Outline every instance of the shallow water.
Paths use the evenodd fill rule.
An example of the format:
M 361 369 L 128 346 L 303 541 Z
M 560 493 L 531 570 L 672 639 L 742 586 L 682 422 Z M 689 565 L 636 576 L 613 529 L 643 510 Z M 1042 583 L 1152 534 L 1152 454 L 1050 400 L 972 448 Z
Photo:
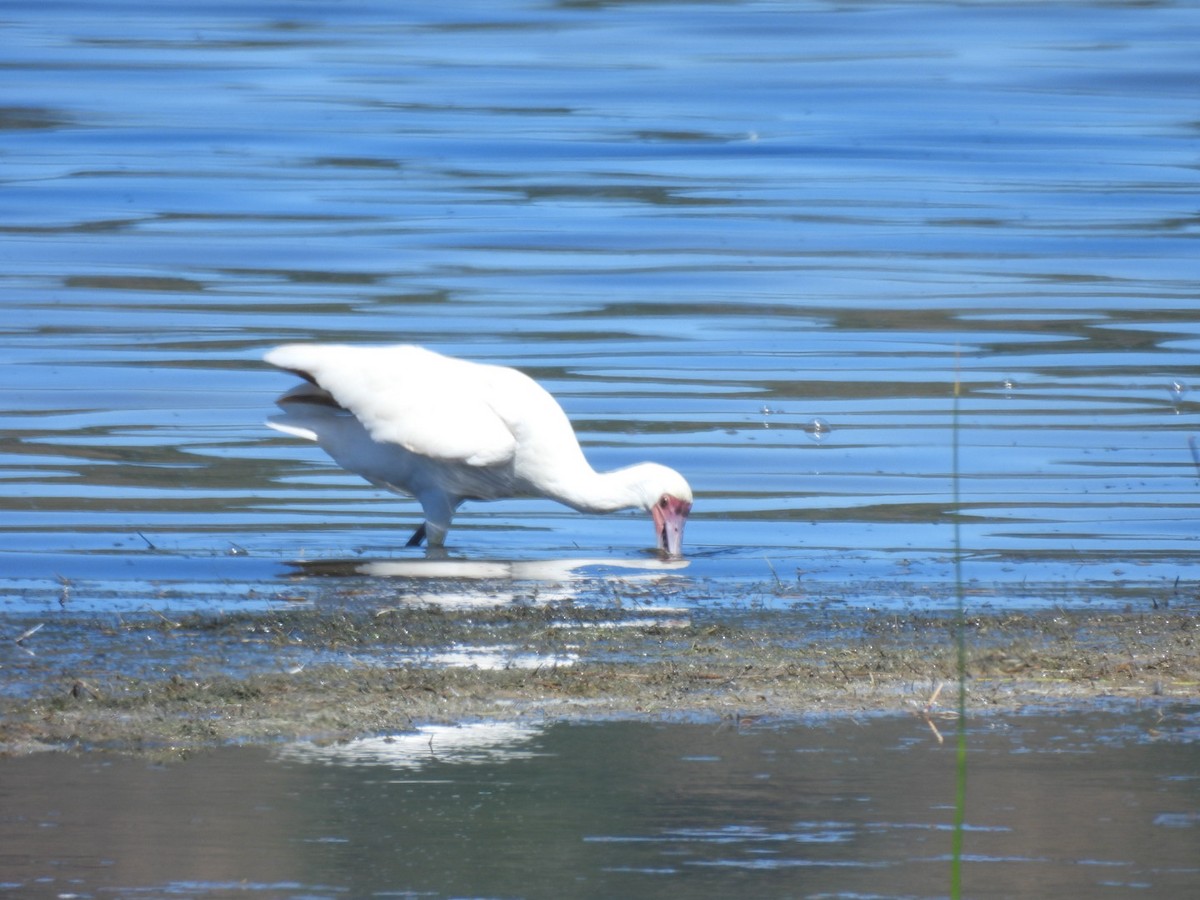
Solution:
M 969 580 L 1020 589 L 1024 603 L 1086 601 L 1130 588 L 1167 600 L 1196 579 L 1198 460 L 1194 458 L 1200 329 L 1196 288 L 1195 93 L 1200 15 L 1192 4 L 464 3 L 451 5 L 223 3 L 155 10 L 92 1 L 5 5 L 0 287 L 0 392 L 0 554 L 9 610 L 53 609 L 65 590 L 75 608 L 262 603 L 299 560 L 407 558 L 401 546 L 419 510 L 337 471 L 314 449 L 261 428 L 287 380 L 256 361 L 278 341 L 408 341 L 527 369 L 560 397 L 598 468 L 653 458 L 683 469 L 697 489 L 686 576 L 696 584 L 794 581 L 843 586 L 859 603 L 895 603 L 881 583 L 933 598 L 952 575 L 953 521 L 960 521 Z M 466 507 L 452 535 L 452 550 L 471 560 L 644 560 L 652 529 L 639 516 L 583 517 L 545 502 Z M 951 447 L 962 442 L 956 502 Z
M 6 762 L 0 795 L 0 890 L 23 896 L 226 898 L 438 897 L 928 897 L 948 894 L 954 799 L 954 751 L 916 717 L 873 717 L 757 725 L 616 723 L 541 727 L 504 723 L 424 730 L 343 745 L 228 748 L 170 764 L 47 754 Z M 963 877 L 965 897 L 1051 896 L 1182 897 L 1194 888 L 1200 873 L 1196 852 L 1200 783 L 1196 754 L 1200 709 L 1169 704 L 1155 709 L 1120 708 L 1087 714 L 1037 714 L 977 719 L 971 727 Z

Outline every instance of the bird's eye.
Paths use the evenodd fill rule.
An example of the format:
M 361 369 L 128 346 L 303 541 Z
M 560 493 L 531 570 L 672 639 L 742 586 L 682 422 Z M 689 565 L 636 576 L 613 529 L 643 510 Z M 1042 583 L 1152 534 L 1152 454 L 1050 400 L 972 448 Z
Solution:
M 661 507 L 667 507 L 669 504 L 669 498 L 665 495 L 660 498 L 659 505 Z

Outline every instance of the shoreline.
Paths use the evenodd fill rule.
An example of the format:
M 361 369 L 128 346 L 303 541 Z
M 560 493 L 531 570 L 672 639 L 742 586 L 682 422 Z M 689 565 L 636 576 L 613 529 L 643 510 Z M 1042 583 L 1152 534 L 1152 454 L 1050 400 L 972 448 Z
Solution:
M 414 730 L 418 725 L 495 720 L 537 722 L 623 718 L 749 721 L 866 713 L 910 713 L 926 718 L 934 732 L 950 730 L 959 698 L 955 615 L 805 610 L 687 610 L 597 608 L 568 602 L 451 609 L 418 605 L 383 605 L 367 600 L 346 605 L 305 605 L 262 613 L 191 615 L 177 619 L 159 613 L 116 624 L 86 617 L 55 622 L 55 632 L 29 635 L 5 660 L 9 672 L 25 653 L 22 693 L 0 696 L 0 754 L 10 756 L 52 750 L 181 756 L 210 746 L 302 740 L 329 742 Z M 1062 611 L 969 614 L 965 621 L 967 714 L 1052 704 L 1078 707 L 1113 701 L 1200 702 L 1200 630 L 1195 613 L 1187 608 L 1150 611 Z

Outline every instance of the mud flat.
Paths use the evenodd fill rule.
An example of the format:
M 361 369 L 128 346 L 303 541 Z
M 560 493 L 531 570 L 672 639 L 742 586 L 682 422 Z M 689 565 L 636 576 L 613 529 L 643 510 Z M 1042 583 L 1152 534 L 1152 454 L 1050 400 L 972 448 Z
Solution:
M 220 744 L 304 739 L 327 741 L 407 731 L 420 724 L 496 719 L 549 721 L 609 718 L 744 720 L 887 711 L 912 713 L 944 731 L 957 705 L 958 623 L 955 615 L 842 610 L 687 609 L 646 599 L 635 605 L 508 601 L 491 607 L 448 608 L 347 595 L 316 603 L 306 600 L 255 613 L 173 615 L 167 610 L 122 617 L 70 616 L 14 624 L 1 656 L 0 752 L 11 755 L 50 749 L 171 755 Z M 967 709 L 1010 710 L 1033 705 L 1088 705 L 1114 698 L 1148 702 L 1200 700 L 1200 650 L 1196 610 L 1176 604 L 1168 609 L 969 614 L 964 622 Z

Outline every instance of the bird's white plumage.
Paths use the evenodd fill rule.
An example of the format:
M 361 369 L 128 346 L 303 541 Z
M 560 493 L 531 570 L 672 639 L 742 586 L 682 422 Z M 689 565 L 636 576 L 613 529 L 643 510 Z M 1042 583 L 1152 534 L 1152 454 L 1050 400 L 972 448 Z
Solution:
M 649 463 L 597 474 L 586 461 L 564 411 L 546 390 L 518 370 L 447 357 L 412 345 L 366 347 L 341 345 L 293 344 L 270 350 L 265 361 L 307 379 L 278 399 L 284 412 L 267 423 L 281 432 L 319 443 L 339 464 L 388 489 L 415 496 L 424 508 L 430 546 L 441 545 L 456 507 L 465 499 L 495 500 L 508 497 L 547 496 L 579 510 L 601 512 L 632 507 L 654 510 L 659 545 L 678 555 L 683 521 L 691 507 L 692 493 L 686 481 L 671 468 Z
M 494 465 L 512 459 L 517 444 L 512 430 L 489 402 L 498 387 L 494 367 L 446 357 L 417 346 L 365 347 L 338 345 L 285 345 L 266 354 L 267 363 L 307 376 L 356 417 L 376 442 L 397 444 L 416 454 L 436 459 L 459 460 L 474 466 Z

